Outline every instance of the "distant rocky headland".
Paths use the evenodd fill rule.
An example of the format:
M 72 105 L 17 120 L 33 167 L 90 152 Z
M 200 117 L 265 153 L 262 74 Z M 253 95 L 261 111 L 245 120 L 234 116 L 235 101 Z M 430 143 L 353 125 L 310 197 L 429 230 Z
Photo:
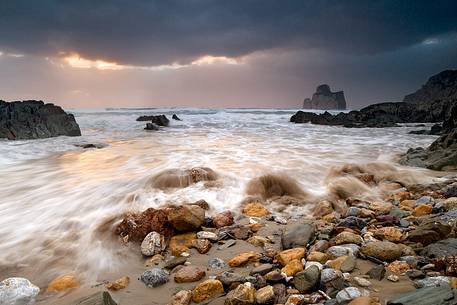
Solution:
M 81 136 L 81 131 L 73 115 L 67 113 L 60 107 L 53 104 L 35 100 L 8 102 L 0 100 L 0 139 L 5 138 L 10 140 L 31 139 L 46 138 L 60 136 Z
M 346 102 L 343 91 L 332 92 L 328 84 L 322 84 L 317 87 L 316 90 L 311 99 L 307 98 L 304 100 L 303 107 L 305 109 L 333 110 L 346 110 Z

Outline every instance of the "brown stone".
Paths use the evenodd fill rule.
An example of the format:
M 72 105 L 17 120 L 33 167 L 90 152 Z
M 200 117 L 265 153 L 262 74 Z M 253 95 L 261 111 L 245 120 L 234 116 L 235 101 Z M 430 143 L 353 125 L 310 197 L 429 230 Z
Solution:
M 194 233 L 187 233 L 178 235 L 172 237 L 170 241 L 169 246 L 171 253 L 175 256 L 179 256 L 184 252 L 188 251 L 193 245 L 193 243 L 196 238 L 196 234 Z
M 412 210 L 416 205 L 416 201 L 414 200 L 404 200 L 400 202 L 400 207 L 404 208 L 408 210 Z
M 196 249 L 200 254 L 203 254 L 208 253 L 212 246 L 212 244 L 209 240 L 205 239 L 194 239 L 192 243 L 192 247 Z
M 319 202 L 314 209 L 313 214 L 316 217 L 322 217 L 329 214 L 333 212 L 333 207 L 332 203 L 326 200 L 322 200 L 324 201 Z
M 158 254 L 155 255 L 149 258 L 145 261 L 145 265 L 146 267 L 150 267 L 156 265 L 158 265 L 162 260 L 163 262 L 164 258 L 162 255 Z
M 390 212 L 390 211 L 393 207 L 392 203 L 388 202 L 374 202 L 370 204 L 369 208 L 374 211 L 378 214 L 386 214 Z
M 257 252 L 251 251 L 249 252 L 245 252 L 238 255 L 231 259 L 228 263 L 230 267 L 238 267 L 243 266 L 251 262 L 256 262 L 260 259 L 262 255 Z
M 186 231 L 194 231 L 200 228 L 204 224 L 205 218 L 205 210 L 200 207 L 201 206 L 195 205 L 185 205 L 174 208 L 171 208 L 168 213 L 168 220 L 173 226 L 176 230 L 185 232 Z
M 196 303 L 199 303 L 207 300 L 212 299 L 221 295 L 224 293 L 223 285 L 220 281 L 212 279 L 209 279 L 197 285 L 193 291 L 192 292 L 192 301 Z
M 425 204 L 419 206 L 414 209 L 412 215 L 416 217 L 418 217 L 430 214 L 432 211 L 433 206 L 429 204 Z
M 336 236 L 335 241 L 336 245 L 347 244 L 355 244 L 359 245 L 362 244 L 363 240 L 362 237 L 356 234 L 349 232 L 345 231 L 343 232 L 342 232 Z
M 402 231 L 394 227 L 384 227 L 377 229 L 374 233 L 377 238 L 384 239 L 393 242 L 398 242 L 402 240 L 403 239 L 403 235 Z
M 256 299 L 255 296 L 256 290 L 250 282 L 249 282 L 242 284 L 238 285 L 235 289 L 229 292 L 225 298 L 225 300 L 224 305 L 252 305 L 256 303 Z
M 410 270 L 410 268 L 409 264 L 403 261 L 397 261 L 399 260 L 395 261 L 386 266 L 386 269 L 395 274 L 402 274 L 409 270 Z
M 262 247 L 266 244 L 270 243 L 270 242 L 266 237 L 260 236 L 252 236 L 246 241 L 253 245 L 258 247 Z
M 374 257 L 383 261 L 392 261 L 398 259 L 402 254 L 402 248 L 398 245 L 388 241 L 376 241 L 374 242 L 369 242 L 362 246 L 360 249 L 363 254 Z
M 352 300 L 348 305 L 373 305 L 377 303 L 371 301 L 373 300 L 370 297 L 366 296 L 360 296 L 362 297 L 358 297 Z
M 190 266 L 184 266 L 177 271 L 174 276 L 174 281 L 177 283 L 184 283 L 195 282 L 201 280 L 206 274 L 205 270 L 201 267 L 189 265 Z
M 315 252 L 310 252 L 307 257 L 307 261 L 314 261 L 319 262 L 323 264 L 329 260 L 330 258 L 330 256 L 326 253 L 314 251 Z
M 299 259 L 294 259 L 286 264 L 281 270 L 284 273 L 288 276 L 293 276 L 298 272 L 303 270 L 303 265 Z
M 298 260 L 302 259 L 305 255 L 305 249 L 303 248 L 294 248 L 287 250 L 283 251 L 276 255 L 276 260 L 283 266 L 287 265 L 287 263 L 295 259 L 299 259 Z
M 115 291 L 126 288 L 129 284 L 130 282 L 130 278 L 127 276 L 125 276 L 113 282 L 109 282 L 109 283 L 105 285 L 107 289 Z
M 274 290 L 272 286 L 269 285 L 259 289 L 255 294 L 255 298 L 257 303 L 260 304 L 271 304 L 273 301 L 275 297 L 275 295 Z
M 163 210 L 150 208 L 140 213 L 134 213 L 126 214 L 123 220 L 116 228 L 115 232 L 126 240 L 140 242 L 146 237 L 146 235 L 153 231 L 157 232 L 163 236 L 164 236 L 167 241 L 173 234 L 173 228 L 168 221 L 167 213 Z
M 231 211 L 224 211 L 224 212 L 217 214 L 213 217 L 213 223 L 214 227 L 219 228 L 232 225 L 234 224 L 234 219 L 233 215 Z
M 270 213 L 262 204 L 258 202 L 253 202 L 255 203 L 250 203 L 246 205 L 243 209 L 243 214 L 253 217 L 261 217 L 269 215 Z
M 48 293 L 49 292 L 58 292 L 63 291 L 74 288 L 79 287 L 79 282 L 74 274 L 68 274 L 56 278 L 50 282 L 47 288 Z
M 188 290 L 182 290 L 173 295 L 168 305 L 189 305 L 192 297 L 192 291 Z

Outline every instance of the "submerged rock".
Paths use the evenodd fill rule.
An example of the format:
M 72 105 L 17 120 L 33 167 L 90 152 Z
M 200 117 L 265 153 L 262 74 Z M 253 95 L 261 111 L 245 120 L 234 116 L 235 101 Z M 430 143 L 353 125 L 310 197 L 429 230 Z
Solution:
M 136 121 L 150 121 L 155 124 L 159 126 L 164 126 L 164 127 L 168 126 L 170 121 L 169 120 L 165 115 L 152 115 L 150 116 L 141 116 L 136 119 Z
M 105 285 L 107 289 L 115 291 L 120 290 L 125 288 L 129 285 L 130 281 L 130 278 L 127 276 L 125 276 L 113 282 L 110 282 Z
M 173 114 L 172 117 L 173 120 L 182 121 L 176 114 Z
M 14 277 L 16 278 L 8 278 L 0 282 L 0 304 L 5 305 L 31 305 L 35 303 L 35 298 L 41 290 L 37 286 L 33 285 L 30 281 L 24 278 Z
M 147 130 L 151 130 L 158 131 L 160 129 L 158 125 L 154 123 L 147 123 L 144 129 Z
M 75 288 L 79 286 L 79 282 L 75 274 L 65 274 L 67 275 L 60 276 L 51 281 L 48 286 L 47 289 L 48 292 L 58 292 L 67 290 Z
M 5 138 L 11 140 L 46 138 L 60 136 L 81 136 L 81 131 L 73 115 L 67 113 L 60 107 L 50 103 L 45 104 L 41 101 L 34 101 L 12 102 L 10 103 L 0 100 L 0 138 Z
M 147 286 L 152 288 L 153 287 L 157 287 L 162 285 L 168 282 L 169 280 L 169 273 L 164 270 L 160 268 L 152 268 L 145 271 L 144 271 L 140 278 L 141 281 Z
M 95 292 L 94 294 L 87 297 L 84 297 L 76 301 L 75 305 L 117 305 L 117 304 L 112 298 L 109 292 L 105 291 Z

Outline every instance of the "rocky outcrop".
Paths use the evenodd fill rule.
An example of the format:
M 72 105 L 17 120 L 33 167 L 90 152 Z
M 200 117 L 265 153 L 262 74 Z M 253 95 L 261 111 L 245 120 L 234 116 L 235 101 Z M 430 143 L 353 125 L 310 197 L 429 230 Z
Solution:
M 28 101 L 5 102 L 0 100 L 0 138 L 6 138 L 12 140 L 46 138 L 60 136 L 80 136 L 81 132 L 79 127 L 75 120 L 74 116 L 65 112 L 62 108 L 53 104 L 30 100 Z
M 165 115 L 154 115 L 150 116 L 141 116 L 136 119 L 136 121 L 150 121 L 154 124 L 160 126 L 166 127 L 168 126 L 170 121 L 169 120 Z
M 305 109 L 314 109 L 329 110 L 331 109 L 336 110 L 346 110 L 346 102 L 343 91 L 333 92 L 330 89 L 329 85 L 325 84 L 317 86 L 316 90 L 311 99 L 307 98 L 304 100 L 303 107 Z
M 413 93 L 405 96 L 403 100 L 404 102 L 413 103 L 429 103 L 430 101 L 445 100 L 450 100 L 457 99 L 457 70 L 445 70 L 429 78 L 425 85 L 423 85 L 420 89 Z

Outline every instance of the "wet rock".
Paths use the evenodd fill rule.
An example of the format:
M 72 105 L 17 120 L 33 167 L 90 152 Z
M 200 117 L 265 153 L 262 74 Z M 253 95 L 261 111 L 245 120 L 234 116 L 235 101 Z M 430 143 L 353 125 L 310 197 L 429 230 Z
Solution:
M 316 206 L 313 212 L 313 215 L 316 217 L 321 217 L 325 215 L 329 214 L 333 212 L 333 207 L 332 203 L 326 200 L 319 202 Z
M 446 199 L 443 204 L 447 212 L 448 211 L 457 208 L 457 197 L 451 197 Z
M 383 227 L 378 229 L 374 232 L 374 234 L 377 238 L 382 239 L 393 242 L 398 242 L 402 240 L 403 238 L 403 232 L 395 227 Z
M 222 269 L 226 267 L 226 265 L 224 261 L 221 259 L 216 257 L 214 258 L 209 259 L 208 264 L 209 268 L 214 269 Z
M 216 228 L 220 228 L 233 225 L 234 224 L 234 220 L 233 215 L 231 211 L 224 211 L 224 212 L 217 214 L 213 217 L 213 224 Z
M 336 296 L 337 302 L 342 303 L 347 302 L 359 297 L 364 296 L 369 296 L 369 292 L 363 289 L 361 289 L 354 287 L 347 287 L 339 292 Z
M 261 274 L 259 275 L 264 275 L 271 271 L 272 271 L 275 266 L 273 264 L 267 263 L 266 264 L 262 264 L 256 267 L 251 270 L 250 275 Z
M 235 245 L 236 244 L 236 240 L 235 240 L 229 239 L 231 240 L 221 241 L 219 243 L 223 242 L 222 243 L 217 249 L 220 250 L 224 250 L 229 248 Z
M 315 252 L 310 252 L 307 257 L 307 261 L 313 261 L 317 262 L 324 263 L 330 259 L 330 256 L 326 253 L 325 253 L 314 251 Z
M 105 285 L 107 289 L 115 291 L 120 290 L 125 288 L 129 285 L 130 281 L 130 278 L 127 276 L 123 276 L 125 277 L 120 278 L 113 282 L 109 282 L 109 283 Z
M 190 266 L 185 266 L 181 268 L 175 273 L 174 277 L 174 281 L 177 283 L 184 283 L 195 282 L 201 280 L 206 274 L 205 270 L 201 267 L 189 265 Z
M 294 259 L 287 263 L 281 270 L 281 272 L 285 273 L 288 276 L 293 276 L 298 272 L 303 270 L 303 265 L 299 259 Z
M 388 276 L 387 275 L 387 280 L 391 281 L 392 282 L 397 282 L 399 281 L 399 277 L 396 275 L 392 274 Z
M 299 290 L 302 293 L 306 293 L 310 291 L 315 287 L 316 287 L 319 282 L 321 274 L 320 269 L 316 266 L 311 266 L 306 269 L 296 274 L 292 282 L 295 288 Z
M 189 305 L 191 301 L 192 295 L 192 291 L 188 290 L 180 290 L 180 291 L 173 295 L 168 305 Z
M 357 245 L 353 244 L 356 247 L 348 246 L 352 244 L 348 244 L 346 245 L 334 246 L 327 249 L 327 253 L 331 258 L 335 258 L 343 256 L 347 256 L 351 255 L 356 257 L 359 251 L 359 247 Z
M 369 209 L 370 209 L 376 212 L 377 215 L 382 214 L 388 214 L 391 210 L 393 207 L 392 203 L 388 202 L 374 202 L 370 204 Z
M 384 265 L 380 264 L 370 269 L 367 273 L 367 274 L 371 279 L 375 279 L 379 281 L 380 281 L 384 278 L 386 271 Z
M 423 223 L 415 229 L 409 232 L 408 236 L 408 240 L 413 242 L 420 243 L 425 246 L 446 238 L 451 232 L 452 227 L 446 223 L 441 221 L 432 221 L 434 220 Z
M 75 274 L 68 274 L 56 278 L 50 282 L 47 288 L 48 293 L 49 292 L 57 292 L 64 291 L 70 289 L 75 288 L 79 286 L 79 282 Z
M 179 265 L 181 265 L 187 262 L 187 258 L 183 257 L 175 257 L 169 260 L 164 264 L 164 268 L 168 269 L 172 269 Z
M 163 236 L 156 232 L 150 232 L 144 239 L 141 244 L 141 251 L 143 255 L 148 256 L 152 256 L 161 252 L 166 248 L 166 245 L 165 240 Z
M 255 296 L 256 292 L 255 288 L 253 287 L 251 283 L 245 283 L 240 285 L 233 290 L 228 293 L 225 300 L 224 304 L 227 305 L 250 305 L 255 304 L 256 300 Z
M 449 286 L 450 282 L 449 277 L 443 276 L 437 276 L 433 277 L 427 277 L 423 279 L 417 280 L 414 283 L 417 288 L 429 287 L 448 286 Z
M 344 227 L 359 230 L 360 230 L 367 226 L 367 222 L 362 218 L 351 216 L 349 217 L 347 217 L 340 221 L 337 225 L 337 227 Z
M 146 123 L 146 125 L 144 129 L 145 130 L 149 130 L 158 131 L 160 128 L 157 124 L 153 123 Z
M 378 242 L 370 242 L 361 247 L 361 252 L 365 255 L 373 257 L 383 261 L 392 261 L 398 259 L 402 254 L 402 248 L 398 245 L 388 241 L 380 241 Z
M 340 270 L 343 272 L 350 272 L 355 269 L 356 263 L 356 259 L 354 256 L 350 255 L 348 256 L 342 256 L 335 259 L 336 260 L 328 261 L 327 264 L 328 266 L 334 269 Z
M 224 286 L 230 288 L 228 289 L 232 289 L 234 288 L 240 284 L 245 282 L 245 278 L 242 274 L 236 273 L 232 271 L 225 271 L 218 275 L 217 278 L 223 285 Z
M 136 121 L 150 121 L 155 124 L 160 126 L 164 126 L 165 127 L 169 125 L 169 119 L 164 115 L 153 115 L 149 116 L 141 116 L 136 119 Z
M 345 231 L 340 233 L 335 237 L 335 241 L 336 245 L 347 244 L 354 244 L 361 245 L 363 241 L 362 237 L 356 234 L 349 232 Z
M 328 269 L 323 269 L 321 272 L 320 282 L 322 286 L 326 288 L 326 290 L 330 291 L 341 290 L 344 286 L 344 278 L 342 272 L 338 270 L 330 268 L 326 268 Z
M 257 275 L 250 275 L 245 277 L 245 282 L 249 282 L 255 287 L 253 288 L 259 289 L 264 287 L 267 286 L 267 282 L 265 278 L 259 274 L 255 274 Z
M 168 221 L 167 213 L 165 211 L 152 208 L 150 208 L 140 213 L 127 214 L 122 221 L 116 228 L 116 233 L 122 237 L 132 241 L 142 242 L 148 233 L 155 231 L 165 237 L 165 239 L 169 239 L 173 234 L 173 229 L 171 225 Z
M 369 287 L 373 284 L 371 282 L 364 278 L 360 277 L 354 277 L 353 279 L 355 283 L 359 286 L 364 287 Z
M 270 241 L 268 238 L 261 236 L 252 236 L 246 241 L 255 246 L 262 247 L 271 242 Z
M 421 251 L 421 255 L 431 258 L 435 258 L 447 256 L 453 256 L 457 255 L 457 238 L 447 238 L 449 239 L 442 240 L 435 243 L 431 244 L 426 247 Z
M 267 273 L 264 277 L 269 283 L 278 283 L 284 281 L 286 277 L 286 275 L 279 270 L 274 270 L 272 271 Z
M 50 103 L 44 103 L 41 101 L 32 101 L 34 100 L 20 102 L 18 101 L 10 103 L 0 100 L 0 139 L 5 138 L 9 140 L 19 140 L 45 138 L 61 136 L 81 136 L 81 131 L 73 115 L 67 113 L 60 107 Z
M 281 239 L 282 245 L 284 249 L 288 249 L 298 247 L 305 247 L 310 241 L 314 236 L 315 231 L 315 227 L 313 223 L 309 222 L 298 222 L 287 225 L 282 234 Z
M 35 303 L 35 297 L 40 293 L 40 289 L 25 278 L 14 277 L 12 278 L 8 278 L 0 282 L 0 303 L 7 305 L 31 305 Z
M 197 233 L 197 238 L 202 239 L 207 239 L 213 242 L 217 242 L 218 240 L 219 239 L 217 234 L 212 232 L 206 231 L 201 231 Z
M 180 256 L 182 252 L 187 252 L 189 249 L 193 247 L 194 241 L 196 238 L 196 234 L 194 233 L 183 233 L 185 234 L 176 235 L 172 237 L 169 244 L 169 248 L 173 256 Z
M 281 283 L 273 285 L 273 289 L 275 294 L 275 299 L 273 303 L 274 304 L 283 304 L 285 303 L 287 299 L 286 294 L 287 294 L 286 290 L 286 286 L 283 284 L 279 284 Z
M 192 247 L 196 249 L 200 254 L 204 254 L 210 251 L 212 245 L 210 241 L 206 239 L 197 239 L 193 241 Z
M 413 216 L 418 217 L 430 214 L 431 213 L 432 213 L 433 206 L 429 204 L 423 204 L 425 205 L 421 205 L 415 208 L 414 209 L 412 213 Z
M 372 299 L 370 297 L 366 296 L 361 296 L 363 297 L 358 297 L 352 300 L 348 305 L 373 305 L 378 303 L 374 303 Z
M 205 220 L 205 210 L 200 207 L 196 205 L 184 205 L 171 209 L 168 213 L 168 220 L 173 226 L 176 230 L 181 231 L 193 231 L 197 230 L 204 224 Z
M 305 296 L 300 294 L 291 294 L 293 295 L 289 295 L 285 304 L 286 305 L 299 305 L 304 303 L 305 301 Z
M 112 298 L 109 292 L 105 291 L 99 291 L 89 296 L 81 298 L 74 303 L 76 305 L 117 305 L 117 304 Z
M 305 249 L 303 248 L 292 248 L 294 249 L 289 249 L 281 252 L 275 257 L 278 262 L 283 266 L 287 265 L 287 263 L 291 261 L 296 259 L 301 260 L 305 255 Z
M 275 298 L 275 295 L 274 290 L 272 286 L 268 285 L 256 291 L 255 295 L 255 299 L 258 304 L 272 304 Z
M 438 287 L 431 287 L 419 289 L 415 290 L 394 298 L 387 302 L 388 305 L 428 305 L 447 304 L 451 304 L 456 303 L 457 299 L 453 290 L 449 287 L 443 286 Z
M 176 114 L 173 114 L 172 117 L 173 120 L 182 121 Z
M 425 273 L 423 271 L 417 270 L 409 270 L 405 273 L 407 277 L 413 280 L 417 279 L 421 279 L 425 277 Z
M 251 262 L 255 262 L 259 260 L 260 259 L 262 255 L 260 253 L 252 251 L 248 251 L 250 252 L 245 252 L 238 255 L 230 260 L 228 263 L 230 267 L 238 267 L 243 266 Z
M 197 285 L 195 289 L 192 292 L 192 301 L 196 303 L 200 303 L 204 301 L 212 299 L 221 295 L 224 293 L 223 285 L 220 281 L 212 279 L 209 279 Z
M 403 261 L 395 261 L 387 265 L 386 269 L 395 274 L 403 274 L 407 271 L 410 270 L 410 267 L 408 263 Z
M 169 280 L 169 273 L 164 270 L 160 268 L 152 268 L 144 271 L 142 275 L 141 274 L 140 279 L 146 286 L 151 288 L 160 286 L 168 282 Z
M 326 240 L 319 240 L 315 242 L 314 245 L 312 245 L 309 251 L 312 252 L 325 252 L 329 247 L 329 242 Z
M 219 240 L 224 239 L 233 238 L 238 239 L 245 240 L 252 236 L 252 232 L 249 226 L 239 225 L 234 225 L 232 226 L 224 227 L 220 229 L 219 236 Z
M 265 208 L 262 204 L 258 202 L 253 202 L 255 203 L 248 203 L 243 209 L 243 214 L 247 215 L 245 216 L 256 217 L 261 217 L 266 216 L 270 214 L 269 210 Z

